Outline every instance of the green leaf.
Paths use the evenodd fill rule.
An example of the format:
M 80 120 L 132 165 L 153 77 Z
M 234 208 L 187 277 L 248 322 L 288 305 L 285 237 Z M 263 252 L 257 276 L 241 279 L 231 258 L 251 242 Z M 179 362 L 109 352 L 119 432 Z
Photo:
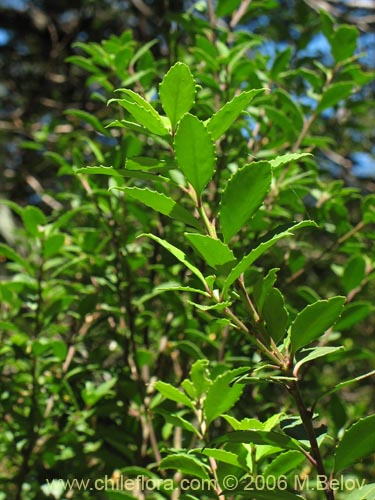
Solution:
M 110 136 L 110 134 L 108 130 L 104 128 L 103 124 L 100 121 L 96 116 L 85 111 L 76 109 L 68 109 L 64 111 L 64 114 L 69 114 L 67 115 L 75 116 L 85 122 L 91 125 L 93 129 L 100 133 L 104 134 L 102 135 Z
M 320 395 L 318 399 L 317 398 L 317 402 L 324 398 L 325 397 L 338 391 L 342 389 L 343 388 L 365 379 L 372 376 L 375 376 L 375 370 L 372 371 L 367 373 L 351 379 L 342 382 L 338 384 L 329 390 Z
M 192 366 L 190 372 L 190 378 L 196 391 L 196 395 L 198 399 L 205 393 L 208 388 L 212 383 L 208 376 L 208 369 L 207 369 L 209 362 L 205 359 L 197 359 Z
M 222 17 L 228 15 L 233 14 L 235 9 L 240 5 L 241 1 L 242 0 L 218 0 L 216 8 L 216 14 L 218 17 Z
M 364 258 L 360 255 L 353 255 L 348 261 L 345 266 L 344 273 L 342 279 L 344 285 L 344 289 L 347 294 L 352 290 L 359 286 L 366 275 L 366 262 Z
M 145 157 L 141 156 L 127 158 L 125 164 L 125 168 L 129 170 L 159 170 L 163 169 L 167 166 L 167 162 L 158 158 Z
M 358 302 L 347 304 L 344 308 L 341 316 L 337 322 L 336 327 L 338 331 L 342 331 L 350 329 L 353 326 L 357 324 L 375 311 L 375 307 L 368 302 L 358 301 Z
M 301 444 L 296 440 L 284 434 L 273 431 L 249 430 L 244 431 L 240 430 L 227 433 L 213 440 L 213 443 L 220 444 L 229 442 L 232 443 L 241 443 L 248 444 L 252 443 L 258 445 L 268 445 L 277 447 L 282 449 L 301 450 L 303 449 Z
M 154 410 L 154 413 L 162 415 L 167 423 L 169 423 L 176 427 L 180 427 L 190 432 L 199 436 L 199 432 L 195 426 L 190 422 L 179 415 L 175 413 L 170 413 L 170 411 L 165 410 L 158 408 Z
M 154 134 L 162 136 L 169 134 L 169 132 L 164 123 L 161 117 L 151 104 L 138 94 L 128 89 L 118 89 L 126 96 L 121 99 L 113 99 L 109 100 L 108 105 L 112 102 L 117 102 L 133 116 L 137 121 L 140 124 Z
M 278 228 L 270 234 L 264 237 L 265 241 L 262 242 L 241 260 L 232 270 L 225 281 L 223 289 L 223 296 L 234 281 L 240 277 L 259 257 L 279 240 L 285 237 L 293 236 L 293 231 L 302 227 L 315 226 L 317 225 L 312 221 L 307 220 L 296 223 L 292 223 Z
M 330 41 L 333 35 L 334 31 L 334 19 L 329 12 L 325 11 L 327 10 L 320 9 L 320 20 L 323 34 L 324 34 L 328 41 Z
M 285 490 L 272 489 L 262 490 L 257 490 L 255 489 L 251 491 L 251 499 L 254 500 L 305 500 L 305 498 L 299 495 L 297 495 Z
M 357 46 L 357 41 L 359 33 L 357 29 L 353 26 L 345 25 L 341 25 L 334 33 L 330 40 L 331 47 L 332 53 L 336 63 L 343 61 L 353 56 Z
M 265 299 L 267 295 L 272 288 L 276 280 L 277 276 L 276 275 L 280 268 L 274 268 L 269 271 L 267 275 L 256 282 L 254 286 L 253 294 L 257 305 L 259 310 L 262 310 Z
M 317 347 L 301 351 L 301 354 L 309 353 L 297 362 L 294 369 L 294 373 L 297 373 L 300 367 L 304 364 L 318 358 L 323 357 L 340 350 L 344 349 L 342 345 L 338 347 Z
M 173 255 L 182 263 L 195 274 L 204 285 L 207 286 L 206 280 L 200 270 L 194 266 L 187 260 L 186 255 L 183 251 L 174 246 L 168 242 L 154 235 L 150 234 L 143 234 L 138 237 L 145 236 L 152 239 L 157 242 L 161 245 Z
M 266 296 L 264 302 L 262 309 L 262 316 L 265 321 L 267 326 L 267 330 L 276 344 L 285 336 L 288 320 L 288 313 L 285 307 L 284 297 L 278 289 L 272 288 Z
M 292 49 L 291 47 L 287 47 L 286 49 L 278 53 L 272 66 L 270 74 L 272 80 L 273 79 L 277 79 L 277 78 L 281 72 L 285 70 L 289 65 L 292 54 Z
M 27 206 L 23 212 L 22 217 L 25 228 L 28 233 L 33 236 L 38 236 L 39 232 L 38 225 L 43 226 L 47 223 L 46 218 L 42 211 L 38 208 L 33 206 Z
M 232 124 L 240 114 L 241 112 L 245 110 L 255 96 L 263 92 L 266 89 L 254 89 L 242 93 L 236 96 L 230 101 L 228 102 L 209 119 L 207 125 L 207 129 L 211 134 L 213 141 L 217 140 Z
M 85 388 L 81 391 L 81 395 L 84 402 L 87 406 L 92 406 L 96 404 L 99 400 L 108 395 L 112 395 L 113 393 L 111 390 L 113 386 L 117 383 L 117 379 L 115 377 L 105 382 L 96 387 L 91 381 L 86 381 Z
M 154 290 L 157 294 L 158 292 L 173 291 L 184 291 L 201 294 L 207 297 L 211 297 L 208 293 L 203 290 L 187 286 L 184 286 L 180 285 L 176 282 L 171 281 L 173 282 L 169 282 L 163 283 L 157 286 Z
M 287 164 L 293 161 L 295 161 L 305 157 L 310 157 L 314 156 L 310 153 L 289 153 L 287 154 L 281 155 L 272 160 L 270 160 L 271 167 L 274 169 Z
M 113 189 L 122 191 L 128 194 L 132 198 L 161 213 L 173 219 L 179 220 L 190 226 L 200 229 L 199 223 L 190 212 L 178 204 L 171 198 L 162 193 L 145 188 L 131 187 L 114 187 Z
M 204 448 L 201 453 L 209 457 L 213 458 L 217 461 L 233 465 L 242 469 L 247 470 L 247 468 L 242 465 L 239 460 L 237 454 L 229 451 L 215 448 Z
M 203 258 L 208 265 L 216 269 L 229 264 L 233 264 L 236 260 L 233 253 L 226 244 L 219 240 L 206 235 L 189 233 L 185 233 L 185 236 L 191 244 Z
M 345 500 L 372 500 L 375 496 L 375 483 L 371 483 L 361 487 L 361 488 L 350 491 L 350 493 L 345 493 Z
M 290 450 L 277 456 L 267 467 L 264 472 L 264 477 L 270 476 L 279 477 L 287 474 L 291 471 L 298 467 L 305 460 L 305 456 L 299 451 L 294 450 Z
M 159 391 L 164 397 L 175 402 L 180 403 L 189 408 L 193 409 L 194 406 L 191 400 L 185 394 L 175 387 L 168 383 L 161 381 L 157 381 L 155 384 L 155 389 Z
M 191 475 L 197 477 L 201 479 L 208 479 L 209 477 L 206 469 L 200 461 L 191 455 L 180 453 L 170 455 L 162 459 L 159 466 L 160 469 L 174 469 L 184 474 Z
M 295 352 L 324 334 L 326 330 L 335 324 L 341 313 L 345 302 L 345 297 L 338 296 L 325 300 L 318 301 L 305 307 L 297 316 L 291 326 L 290 335 L 292 349 Z
M 0 256 L 4 257 L 17 263 L 24 268 L 27 272 L 31 274 L 32 272 L 32 268 L 28 261 L 15 252 L 12 248 L 5 244 L 1 243 L 0 244 Z
M 324 92 L 320 101 L 317 106 L 316 113 L 319 113 L 326 109 L 336 105 L 342 100 L 346 99 L 351 93 L 353 88 L 354 84 L 350 82 L 341 82 L 333 84 Z
M 230 385 L 234 378 L 248 369 L 243 367 L 232 370 L 230 370 L 218 376 L 208 388 L 206 397 L 204 401 L 203 406 L 206 418 L 207 424 L 210 424 L 213 420 L 233 407 L 240 397 L 245 387 L 238 384 L 231 386 Z
M 160 97 L 163 108 L 171 122 L 172 130 L 174 130 L 178 121 L 182 118 L 184 114 L 189 112 L 195 101 L 195 82 L 189 68 L 185 63 L 177 62 L 168 72 L 164 77 L 160 85 L 159 90 Z
M 64 243 L 65 238 L 63 234 L 53 234 L 46 239 L 43 246 L 43 255 L 45 259 L 49 259 L 52 256 L 56 254 L 60 250 Z
M 362 459 L 375 452 L 375 415 L 371 415 L 371 416 L 361 419 L 352 425 L 344 434 L 336 449 L 334 471 L 335 473 L 339 472 L 348 467 L 357 463 Z
M 196 117 L 190 114 L 186 114 L 179 123 L 177 131 L 175 135 L 174 144 L 176 159 L 180 169 L 196 191 L 199 196 L 213 176 L 215 165 L 215 156 L 214 145 L 210 136 L 204 124 Z
M 269 190 L 271 182 L 271 167 L 269 162 L 265 161 L 261 161 L 248 164 L 236 172 L 227 183 L 222 195 L 220 207 L 220 223 L 225 242 L 227 242 L 237 233 L 256 211 L 263 202 Z

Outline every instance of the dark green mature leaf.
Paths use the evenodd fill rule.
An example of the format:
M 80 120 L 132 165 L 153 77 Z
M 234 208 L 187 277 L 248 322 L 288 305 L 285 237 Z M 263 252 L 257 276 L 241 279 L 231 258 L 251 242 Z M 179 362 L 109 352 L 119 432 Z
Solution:
M 160 85 L 159 90 L 160 97 L 163 108 L 171 122 L 172 130 L 174 130 L 178 121 L 182 118 L 185 113 L 189 112 L 195 101 L 195 82 L 189 68 L 185 63 L 177 62 L 168 72 L 164 77 Z
M 238 170 L 231 178 L 228 182 L 223 192 L 220 207 L 220 223 L 225 242 L 227 242 L 236 234 L 257 210 L 264 200 L 269 190 L 271 182 L 271 165 L 266 160 L 249 164 Z
M 153 410 L 154 413 L 162 415 L 166 421 L 174 426 L 183 428 L 188 431 L 199 436 L 199 432 L 197 428 L 190 422 L 182 417 L 182 416 L 160 408 L 158 408 Z
M 114 189 L 122 191 L 128 194 L 130 197 L 143 203 L 147 206 L 157 211 L 174 219 L 179 220 L 190 226 L 200 229 L 199 223 L 190 212 L 178 204 L 171 198 L 162 193 L 145 188 L 129 187 L 115 187 Z
M 117 102 L 125 109 L 143 126 L 151 132 L 157 135 L 163 136 L 169 134 L 168 130 L 159 114 L 151 104 L 138 94 L 128 89 L 119 89 L 119 91 L 126 95 L 121 99 L 112 99 L 108 101 L 108 103 Z
M 264 472 L 264 476 L 270 476 L 279 477 L 288 473 L 293 470 L 300 465 L 305 459 L 305 455 L 299 451 L 294 450 L 290 450 L 277 456 L 268 466 Z
M 353 26 L 345 25 L 341 25 L 334 33 L 330 40 L 331 48 L 333 56 L 336 62 L 341 62 L 353 56 L 357 46 L 357 41 L 359 33 L 357 29 Z
M 347 98 L 351 94 L 354 84 L 350 82 L 339 82 L 331 85 L 324 93 L 317 107 L 316 112 L 319 113 L 326 109 L 336 105 L 342 100 Z
M 359 286 L 366 275 L 366 262 L 364 258 L 360 255 L 353 255 L 348 261 L 345 266 L 344 273 L 342 279 L 344 286 L 345 292 L 348 293 L 355 288 Z
M 223 289 L 223 296 L 234 281 L 240 277 L 242 273 L 246 271 L 258 258 L 279 240 L 285 237 L 293 236 L 293 231 L 300 228 L 310 226 L 317 226 L 313 221 L 306 220 L 298 223 L 293 223 L 278 229 L 271 233 L 271 237 L 262 242 L 241 260 L 232 270 L 225 281 Z
M 230 101 L 228 102 L 210 118 L 207 124 L 207 128 L 211 135 L 213 140 L 217 140 L 232 124 L 241 112 L 245 110 L 255 96 L 263 92 L 266 89 L 253 89 L 255 90 L 246 91 L 236 96 Z
M 262 316 L 265 321 L 267 326 L 267 330 L 276 344 L 285 336 L 289 316 L 285 306 L 284 297 L 278 289 L 272 288 L 265 298 L 262 310 Z
M 226 244 L 219 240 L 206 235 L 199 234 L 185 233 L 185 236 L 202 257 L 209 266 L 216 268 L 232 263 L 236 261 L 235 257 L 233 253 Z
M 329 328 L 335 324 L 341 313 L 345 302 L 345 297 L 338 296 L 325 300 L 318 301 L 305 307 L 297 316 L 291 326 L 290 335 L 292 349 L 295 352 L 319 337 Z
M 230 464 L 243 469 L 246 470 L 248 469 L 245 466 L 241 464 L 239 460 L 238 455 L 234 453 L 229 451 L 216 448 L 204 448 L 201 452 L 202 454 L 213 458 L 217 461 Z
M 375 307 L 371 303 L 362 301 L 358 301 L 358 302 L 347 304 L 344 308 L 341 316 L 337 322 L 336 325 L 337 330 L 341 331 L 350 329 L 352 326 L 357 324 L 375 311 Z
M 194 408 L 192 401 L 182 392 L 177 388 L 168 383 L 161 381 L 157 381 L 155 384 L 155 389 L 159 391 L 164 397 L 175 402 L 180 403 L 189 408 Z
M 182 453 L 177 453 L 172 455 L 170 455 L 162 459 L 160 463 L 159 468 L 164 469 L 175 469 L 184 474 L 191 475 L 197 477 L 201 479 L 208 479 L 209 477 L 208 473 L 206 469 L 202 463 L 196 458 L 194 456 Z
M 6 244 L 0 243 L 0 256 L 4 257 L 17 263 L 25 269 L 30 273 L 32 272 L 32 267 L 27 260 L 22 257 L 18 254 L 10 247 Z
M 232 443 L 247 443 L 245 444 L 253 443 L 259 445 L 268 445 L 277 447 L 282 449 L 301 450 L 303 449 L 302 445 L 296 440 L 284 434 L 273 431 L 249 430 L 244 431 L 235 431 L 224 434 L 213 440 L 213 444 L 220 444 L 229 442 Z
M 215 156 L 214 145 L 209 133 L 203 123 L 197 117 L 190 114 L 186 114 L 179 123 L 175 137 L 174 144 L 176 159 L 180 169 L 196 191 L 199 196 L 213 176 L 215 165 Z
M 200 270 L 194 266 L 187 260 L 186 255 L 183 251 L 174 246 L 168 242 L 154 235 L 150 234 L 144 234 L 139 236 L 145 236 L 150 238 L 157 242 L 161 245 L 167 250 L 171 253 L 182 263 L 196 275 L 205 286 L 207 285 L 204 277 Z
M 334 472 L 338 472 L 350 466 L 355 464 L 360 460 L 375 452 L 375 415 L 371 415 L 371 416 L 361 419 L 352 425 L 344 434 L 336 449 L 335 457 Z
M 230 370 L 218 376 L 208 388 L 206 397 L 203 405 L 207 423 L 210 424 L 213 420 L 233 407 L 242 394 L 244 387 L 238 384 L 231 386 L 230 385 L 234 378 L 248 369 L 243 367 L 232 370 Z

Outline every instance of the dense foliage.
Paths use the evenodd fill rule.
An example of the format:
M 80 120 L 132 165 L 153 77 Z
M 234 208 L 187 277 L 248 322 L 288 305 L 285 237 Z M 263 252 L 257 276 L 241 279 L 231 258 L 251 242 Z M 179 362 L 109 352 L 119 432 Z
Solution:
M 335 180 L 319 164 L 323 157 L 343 160 L 353 129 L 368 139 L 366 87 L 374 76 L 363 70 L 356 52 L 358 31 L 353 25 L 338 25 L 327 12 L 314 17 L 331 48 L 332 63 L 324 64 L 288 45 L 272 57 L 264 49 L 265 37 L 240 28 L 240 9 L 245 4 L 248 17 L 259 8 L 258 2 L 218 1 L 215 9 L 189 10 L 175 19 L 167 57 L 155 57 L 156 40 L 139 45 L 128 30 L 99 42 L 76 43 L 68 62 L 86 73 L 90 102 L 86 109 L 66 109 L 59 122 L 23 145 L 36 152 L 56 175 L 51 192 L 42 194 L 49 211 L 1 200 L 21 229 L 6 231 L 7 243 L 1 243 L 1 410 L 0 439 L 2 499 L 72 498 L 99 498 L 112 500 L 133 498 L 172 499 L 361 499 L 374 497 L 374 316 L 374 243 L 375 197 L 369 186 L 354 186 L 350 174 Z M 79 481 L 65 486 L 58 479 Z

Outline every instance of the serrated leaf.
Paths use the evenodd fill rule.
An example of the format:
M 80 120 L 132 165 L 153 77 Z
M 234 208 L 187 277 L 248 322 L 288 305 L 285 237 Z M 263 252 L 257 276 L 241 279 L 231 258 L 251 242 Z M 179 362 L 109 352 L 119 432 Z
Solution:
M 216 269 L 235 262 L 235 257 L 233 253 L 226 244 L 219 240 L 206 235 L 189 233 L 185 233 L 185 236 L 192 245 L 202 257 L 208 265 Z
M 164 136 L 169 134 L 168 130 L 159 114 L 151 104 L 138 94 L 129 89 L 118 89 L 126 96 L 121 99 L 112 99 L 107 103 L 117 102 L 133 116 L 137 121 L 137 122 L 156 135 Z
M 217 140 L 232 124 L 236 119 L 247 107 L 255 96 L 263 92 L 266 89 L 255 89 L 243 92 L 235 97 L 227 103 L 210 118 L 207 124 L 207 129 L 211 134 L 213 141 Z
M 231 387 L 230 384 L 236 376 L 249 369 L 243 367 L 232 370 L 230 370 L 218 376 L 209 387 L 203 405 L 207 423 L 210 424 L 213 420 L 233 407 L 240 397 L 244 389 L 244 387 L 238 384 Z
M 335 347 L 325 347 L 321 346 L 323 347 L 319 347 L 308 349 L 301 351 L 301 354 L 308 354 L 297 362 L 294 369 L 294 373 L 297 373 L 300 367 L 304 364 L 318 358 L 323 357 L 340 350 L 344 349 L 343 346 Z
M 206 469 L 200 461 L 191 455 L 179 453 L 180 454 L 176 454 L 170 455 L 162 459 L 159 465 L 159 469 L 175 469 L 184 474 L 191 475 L 197 477 L 201 479 L 208 479 L 209 477 Z
M 302 227 L 315 226 L 317 225 L 312 221 L 307 220 L 297 223 L 293 223 L 277 228 L 271 234 L 264 237 L 265 241 L 262 242 L 241 260 L 232 270 L 225 281 L 223 288 L 223 296 L 225 294 L 233 282 L 237 279 L 265 252 L 279 240 L 286 237 L 293 236 L 293 231 Z
M 163 169 L 167 166 L 167 162 L 163 160 L 156 158 L 138 156 L 136 157 L 127 158 L 125 164 L 125 168 L 129 170 L 159 170 Z
M 332 36 L 330 40 L 331 48 L 333 56 L 336 62 L 340 62 L 353 56 L 357 46 L 357 41 L 359 33 L 356 27 L 347 25 L 340 25 L 337 29 Z
M 292 161 L 295 161 L 305 157 L 310 157 L 314 156 L 310 153 L 290 153 L 282 155 L 281 155 L 272 160 L 270 160 L 271 167 L 274 168 L 274 169 L 289 163 Z
M 225 242 L 229 241 L 243 226 L 251 217 L 263 202 L 270 188 L 271 180 L 271 165 L 266 160 L 249 164 L 238 170 L 231 178 L 228 182 L 222 194 L 219 213 L 221 227 Z
M 171 122 L 172 130 L 174 130 L 178 121 L 182 118 L 185 113 L 189 112 L 195 101 L 195 82 L 189 68 L 185 63 L 177 62 L 168 72 L 164 77 L 160 85 L 159 90 L 160 97 L 163 108 Z
M 341 314 L 345 301 L 345 297 L 338 296 L 325 300 L 321 300 L 307 306 L 298 314 L 291 326 L 290 333 L 291 346 L 294 352 L 295 352 L 316 339 L 325 333 L 327 329 L 333 326 Z
M 0 244 L 0 256 L 4 257 L 17 263 L 21 266 L 31 274 L 32 272 L 32 268 L 28 261 L 15 252 L 12 248 L 5 244 L 1 243 Z
M 371 416 L 361 419 L 352 425 L 344 434 L 336 449 L 334 467 L 334 471 L 337 473 L 350 466 L 356 464 L 360 460 L 375 452 L 375 415 L 371 415 Z
M 178 389 L 170 384 L 166 383 L 162 381 L 157 381 L 155 384 L 155 389 L 159 391 L 164 397 L 175 402 L 180 403 L 192 409 L 194 408 L 192 401 L 182 392 Z
M 198 278 L 205 286 L 207 285 L 204 277 L 200 270 L 193 265 L 187 260 L 186 255 L 183 251 L 174 246 L 168 242 L 154 235 L 150 234 L 143 234 L 139 236 L 145 236 L 157 242 L 161 245 L 173 255 L 182 263 L 195 274 Z
M 347 98 L 351 94 L 354 84 L 350 82 L 341 82 L 333 84 L 324 92 L 315 112 L 319 113 L 324 110 L 336 105 L 342 100 Z
M 141 202 L 147 206 L 173 219 L 181 221 L 190 226 L 200 229 L 199 222 L 193 216 L 193 215 L 184 208 L 178 204 L 171 198 L 162 193 L 147 188 L 129 187 L 115 187 L 111 189 L 119 190 L 128 194 L 132 198 Z
M 251 443 L 259 445 L 268 445 L 277 447 L 283 449 L 299 450 L 303 449 L 302 445 L 296 440 L 284 434 L 273 431 L 249 430 L 244 431 L 240 430 L 227 433 L 213 440 L 213 443 L 220 444 L 228 442 L 233 443 L 242 443 L 247 444 Z
M 299 451 L 293 450 L 288 451 L 278 455 L 267 467 L 264 472 L 265 477 L 269 476 L 278 477 L 285 475 L 300 465 L 305 459 L 305 455 Z
M 213 458 L 217 461 L 233 465 L 241 468 L 247 470 L 247 468 L 242 465 L 239 461 L 237 454 L 229 451 L 215 448 L 204 448 L 201 453 L 209 457 Z
M 196 191 L 199 196 L 213 176 L 215 165 L 215 152 L 213 142 L 205 126 L 197 117 L 186 113 L 179 123 L 175 136 L 174 143 L 175 154 L 178 165 L 180 169 Z

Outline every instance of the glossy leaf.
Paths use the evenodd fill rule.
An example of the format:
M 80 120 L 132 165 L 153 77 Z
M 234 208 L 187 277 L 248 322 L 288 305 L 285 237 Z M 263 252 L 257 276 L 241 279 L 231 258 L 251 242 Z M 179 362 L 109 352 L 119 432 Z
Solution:
M 257 445 L 268 445 L 277 447 L 283 449 L 299 450 L 303 449 L 299 442 L 285 434 L 273 431 L 249 430 L 244 431 L 240 430 L 241 431 L 235 431 L 224 434 L 213 440 L 213 443 L 217 444 L 228 443 L 226 442 L 235 443 L 233 442 L 248 444 L 253 443 Z
M 246 91 L 236 96 L 230 101 L 228 102 L 210 118 L 207 124 L 207 128 L 211 135 L 213 140 L 217 140 L 222 135 L 223 135 L 236 119 L 247 107 L 256 95 L 262 93 L 266 89 L 253 89 L 255 90 Z
M 322 300 L 306 306 L 297 316 L 291 326 L 290 335 L 292 349 L 295 352 L 324 334 L 327 329 L 333 326 L 338 319 L 342 311 L 345 301 L 345 297 L 336 296 L 327 300 Z
M 264 477 L 270 476 L 279 477 L 287 474 L 291 471 L 300 466 L 305 459 L 305 456 L 299 451 L 294 450 L 290 450 L 279 455 L 268 465 L 264 472 Z
M 205 279 L 200 270 L 194 266 L 187 260 L 186 255 L 183 251 L 174 246 L 168 242 L 154 235 L 150 234 L 144 234 L 140 236 L 145 236 L 152 239 L 157 242 L 161 245 L 173 255 L 182 263 L 195 274 L 202 283 L 206 285 Z
M 171 122 L 172 128 L 174 130 L 178 121 L 182 118 L 185 113 L 189 112 L 195 101 L 195 82 L 189 68 L 185 63 L 177 62 L 168 72 L 164 77 L 160 85 L 159 90 L 160 97 L 163 108 Z
M 224 236 L 224 241 L 228 242 L 243 226 L 251 217 L 263 202 L 269 190 L 271 182 L 271 167 L 269 162 L 264 161 L 251 163 L 238 170 L 231 178 L 228 182 L 223 192 L 220 207 L 220 219 L 221 229 Z
M 132 198 L 141 202 L 147 206 L 173 219 L 181 221 L 190 226 L 200 229 L 199 222 L 193 216 L 193 215 L 180 205 L 178 204 L 171 198 L 162 193 L 145 188 L 131 187 L 116 187 L 112 189 L 120 190 L 124 192 Z
M 371 415 L 371 416 L 361 419 L 351 426 L 344 434 L 336 449 L 334 467 L 334 471 L 337 473 L 350 466 L 355 464 L 360 460 L 375 452 L 375 415 Z
M 235 257 L 229 247 L 221 241 L 206 235 L 189 233 L 185 233 L 185 236 L 191 244 L 203 258 L 208 265 L 216 269 L 235 262 Z
M 117 102 L 133 116 L 138 123 L 154 134 L 162 136 L 167 135 L 169 132 L 161 117 L 151 104 L 138 94 L 128 89 L 118 89 L 126 96 L 121 99 L 112 99 L 107 103 Z
M 203 455 L 214 458 L 216 462 L 217 461 L 233 465 L 247 470 L 240 462 L 237 454 L 229 451 L 216 448 L 204 448 L 201 452 Z
M 322 346 L 314 348 L 308 349 L 301 351 L 301 354 L 307 354 L 295 364 L 294 371 L 296 374 L 302 365 L 306 363 L 314 360 L 318 358 L 326 356 L 338 351 L 344 349 L 343 346 L 335 347 L 329 347 Z
M 208 479 L 209 477 L 206 469 L 198 459 L 191 455 L 180 453 L 172 454 L 162 459 L 159 465 L 159 468 L 164 469 L 174 469 L 179 471 L 184 474 L 191 475 L 197 477 L 201 479 Z
M 315 226 L 317 225 L 312 221 L 307 220 L 296 223 L 292 223 L 277 229 L 272 233 L 270 238 L 268 234 L 264 237 L 265 241 L 262 242 L 241 260 L 232 270 L 225 281 L 223 289 L 223 296 L 234 281 L 240 277 L 256 260 L 279 240 L 285 237 L 293 236 L 293 231 L 302 227 Z
M 204 124 L 196 117 L 190 114 L 186 114 L 179 123 L 175 136 L 174 145 L 177 163 L 180 169 L 196 191 L 197 195 L 199 196 L 213 176 L 215 165 L 215 155 L 213 142 Z
M 331 85 L 324 93 L 317 107 L 316 113 L 319 113 L 337 104 L 342 100 L 347 98 L 351 94 L 353 87 L 353 83 L 347 82 L 340 82 Z
M 245 387 L 238 384 L 231 386 L 230 385 L 234 378 L 245 371 L 247 370 L 243 367 L 227 371 L 223 374 L 219 375 L 208 388 L 206 397 L 203 404 L 206 419 L 208 424 L 212 422 L 216 418 L 233 407 L 240 397 Z
M 155 384 L 155 389 L 159 392 L 166 398 L 175 402 L 180 403 L 189 408 L 194 408 L 192 401 L 182 392 L 177 388 L 168 383 L 161 381 L 157 381 Z
M 286 153 L 288 154 L 281 155 L 270 161 L 272 168 L 277 168 L 281 166 L 283 166 L 293 161 L 296 161 L 306 157 L 312 157 L 312 153 Z

